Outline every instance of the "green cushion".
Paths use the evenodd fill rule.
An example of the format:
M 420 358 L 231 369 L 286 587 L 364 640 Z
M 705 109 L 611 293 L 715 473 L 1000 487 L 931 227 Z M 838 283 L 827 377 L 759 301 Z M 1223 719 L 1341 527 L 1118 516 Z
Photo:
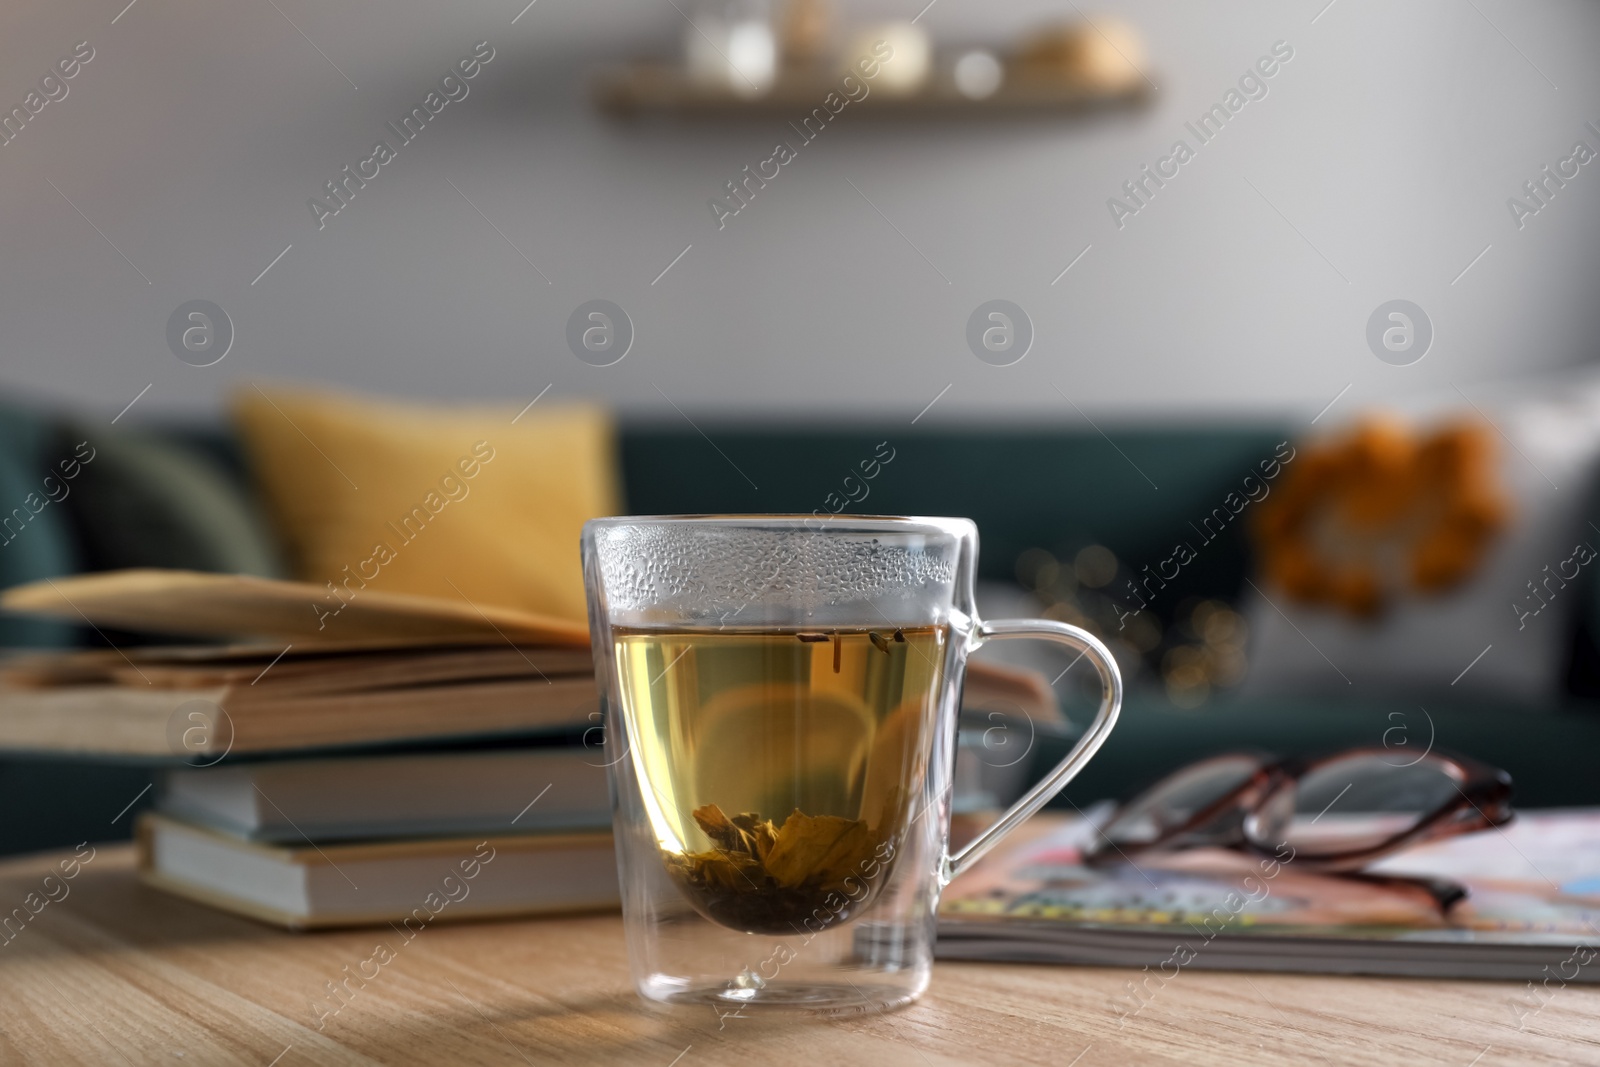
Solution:
M 72 431 L 78 440 L 88 439 L 96 450 L 93 461 L 83 466 L 75 492 L 68 499 L 84 551 L 86 571 L 130 567 L 161 567 L 282 577 L 286 573 L 268 528 L 246 486 L 206 454 L 169 437 L 145 431 L 79 427 Z
M 79 569 L 80 559 L 64 504 L 51 499 L 65 491 L 69 502 L 74 483 L 61 482 L 57 463 L 71 458 L 70 450 L 58 454 L 51 428 L 44 418 L 0 401 L 0 588 L 73 573 Z M 73 629 L 61 624 L 19 617 L 0 616 L 0 646 L 52 646 L 72 643 Z M 44 478 L 55 475 L 47 486 Z
M 98 842 L 128 839 L 139 814 L 152 805 L 155 791 L 150 788 L 156 773 L 148 766 L 92 762 L 72 758 L 35 755 L 23 758 L 0 760 L 0 810 L 9 816 L 0 831 L 0 855 L 69 848 L 83 841 Z

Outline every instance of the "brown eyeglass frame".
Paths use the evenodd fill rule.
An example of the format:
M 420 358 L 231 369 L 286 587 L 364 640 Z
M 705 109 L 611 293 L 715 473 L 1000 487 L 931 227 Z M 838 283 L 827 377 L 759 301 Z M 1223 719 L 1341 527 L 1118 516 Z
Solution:
M 1258 760 L 1259 766 L 1248 778 L 1184 821 L 1147 842 L 1113 842 L 1103 833 L 1083 853 L 1082 862 L 1089 867 L 1107 866 L 1143 853 L 1199 847 L 1227 848 L 1264 856 L 1277 856 L 1276 852 L 1260 844 L 1252 837 L 1251 826 L 1280 791 L 1326 764 L 1356 757 L 1394 755 L 1392 750 L 1369 745 L 1318 756 L 1277 759 L 1252 752 L 1227 753 L 1200 760 L 1166 776 L 1119 807 L 1106 826 L 1178 776 L 1214 760 L 1245 758 Z M 1294 862 L 1319 871 L 1354 872 L 1385 855 L 1407 846 L 1507 824 L 1515 818 L 1511 807 L 1512 783 L 1509 773 L 1463 756 L 1435 751 L 1410 764 L 1393 764 L 1397 769 L 1415 765 L 1425 759 L 1443 762 L 1456 782 L 1458 797 L 1421 816 L 1411 827 L 1369 847 L 1316 853 L 1297 850 Z M 1195 839 L 1175 846 L 1174 841 L 1188 837 Z

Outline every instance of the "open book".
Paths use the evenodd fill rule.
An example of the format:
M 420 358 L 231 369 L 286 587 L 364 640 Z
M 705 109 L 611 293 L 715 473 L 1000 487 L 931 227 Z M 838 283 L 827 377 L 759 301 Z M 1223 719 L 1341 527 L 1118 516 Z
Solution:
M 447 598 L 393 594 L 233 575 L 161 570 L 129 570 L 48 580 L 10 589 L 0 596 L 0 609 L 117 629 L 198 637 L 235 643 L 45 653 L 15 657 L 0 668 L 0 748 L 210 762 L 228 755 L 559 732 L 595 727 L 599 716 L 586 628 L 564 620 Z
M 393 593 L 239 575 L 156 569 L 131 569 L 40 581 L 10 588 L 0 595 L 0 610 L 133 631 L 209 638 L 247 636 L 280 638 L 299 643 L 492 639 L 528 644 L 588 646 L 588 628 L 570 621 L 461 599 Z
M 209 764 L 230 755 L 581 731 L 599 725 L 598 703 L 588 651 L 500 645 L 496 646 L 407 646 L 320 653 L 285 646 L 230 649 L 224 658 L 207 659 L 194 648 L 105 650 L 22 657 L 0 669 L 0 749 L 63 752 Z

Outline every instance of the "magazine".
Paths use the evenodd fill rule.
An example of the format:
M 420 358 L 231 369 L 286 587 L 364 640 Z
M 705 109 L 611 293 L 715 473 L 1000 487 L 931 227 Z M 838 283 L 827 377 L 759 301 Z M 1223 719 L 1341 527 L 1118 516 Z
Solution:
M 1296 869 L 1292 847 L 1263 856 L 1213 849 L 1168 853 L 1096 870 L 1081 865 L 1081 849 L 1095 834 L 1095 817 L 1038 816 L 1023 839 L 997 851 L 949 886 L 939 907 L 939 958 L 1139 967 L 1164 981 L 1186 968 L 1528 980 L 1549 990 L 1573 982 L 1600 982 L 1600 810 L 1522 812 L 1511 825 L 1411 848 L 1368 869 L 1393 880 L 1363 880 Z M 1466 898 L 1443 910 L 1426 888 L 1400 879 L 1448 880 L 1466 890 Z

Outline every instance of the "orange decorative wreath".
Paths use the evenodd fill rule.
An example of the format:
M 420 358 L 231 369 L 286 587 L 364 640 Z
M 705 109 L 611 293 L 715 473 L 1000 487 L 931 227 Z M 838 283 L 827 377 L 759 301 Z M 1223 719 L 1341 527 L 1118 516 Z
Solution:
M 1302 449 L 1271 496 L 1261 502 L 1253 528 L 1264 574 L 1297 602 L 1333 605 L 1361 618 L 1378 616 L 1392 599 L 1407 592 L 1436 593 L 1456 585 L 1472 575 L 1509 518 L 1510 506 L 1495 481 L 1495 444 L 1492 429 L 1480 423 L 1450 423 L 1423 437 L 1391 420 L 1375 418 L 1361 422 L 1344 436 Z

